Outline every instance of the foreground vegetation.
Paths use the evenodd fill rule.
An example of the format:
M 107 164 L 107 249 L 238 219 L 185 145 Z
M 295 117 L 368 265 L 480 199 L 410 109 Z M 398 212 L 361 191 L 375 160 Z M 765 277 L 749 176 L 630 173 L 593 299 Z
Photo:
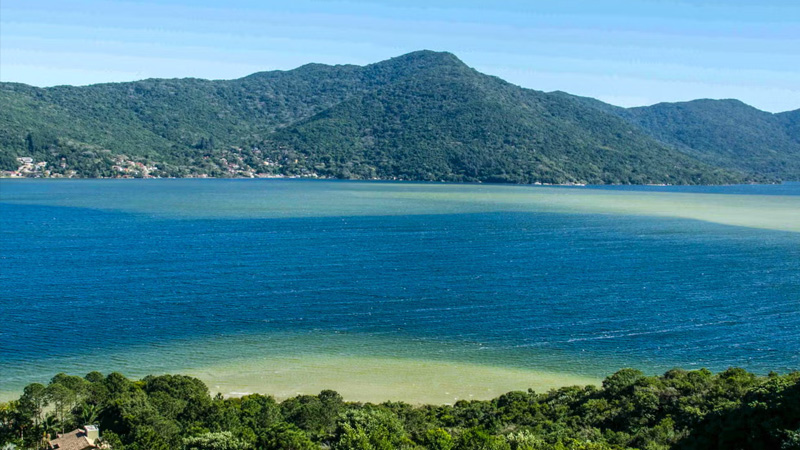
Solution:
M 104 440 L 114 449 L 143 450 L 335 449 L 527 450 L 682 449 L 800 449 L 800 372 L 760 377 L 737 368 L 721 372 L 672 370 L 659 377 L 649 377 L 634 369 L 624 369 L 608 377 L 601 386 L 566 387 L 541 394 L 533 392 L 511 392 L 489 401 L 460 401 L 453 405 L 414 406 L 396 401 L 379 404 L 346 403 L 335 391 L 324 391 L 317 395 L 302 395 L 279 402 L 271 397 L 255 394 L 239 398 L 210 397 L 208 389 L 199 379 L 178 375 L 150 376 L 135 382 L 118 373 L 103 375 L 94 371 L 82 378 L 58 373 L 47 386 L 37 383 L 27 386 L 18 400 L 0 405 L 0 444 L 13 443 L 24 448 L 40 448 L 44 436 L 88 424 L 99 424 Z

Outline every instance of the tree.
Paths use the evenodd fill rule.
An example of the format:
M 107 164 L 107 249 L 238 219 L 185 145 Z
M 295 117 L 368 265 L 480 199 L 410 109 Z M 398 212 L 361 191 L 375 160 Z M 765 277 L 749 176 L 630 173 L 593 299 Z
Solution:
M 271 427 L 259 436 L 257 441 L 259 450 L 315 450 L 319 448 L 302 430 L 290 424 L 282 423 Z
M 481 429 L 477 428 L 470 428 L 459 436 L 456 447 L 457 450 L 510 450 L 510 445 L 502 438 L 496 437 Z
M 452 437 L 448 432 L 441 428 L 429 429 L 425 434 L 423 442 L 426 447 L 430 450 L 451 450 L 454 446 L 454 442 Z
M 255 431 L 265 429 L 278 422 L 281 418 L 280 408 L 277 402 L 271 397 L 255 394 L 242 397 L 240 406 L 242 423 Z
M 251 448 L 248 444 L 241 440 L 234 437 L 230 431 L 224 431 L 226 432 L 207 433 L 197 436 L 183 439 L 184 450 L 246 450 Z
M 347 411 L 339 419 L 331 446 L 332 450 L 390 450 L 413 447 L 413 443 L 408 439 L 401 423 L 396 416 L 384 410 L 371 407 L 367 408 Z
M 30 423 L 19 410 L 19 401 L 12 401 L 7 403 L 0 403 L 0 442 L 15 443 L 19 443 L 24 437 L 24 431 L 26 422 Z
M 33 383 L 28 385 L 24 388 L 23 393 L 19 400 L 19 410 L 30 417 L 34 424 L 37 429 L 42 419 L 43 410 L 48 404 L 49 399 L 47 389 L 45 386 L 39 383 Z
M 285 400 L 280 406 L 283 418 L 290 423 L 309 433 L 313 437 L 320 437 L 328 435 L 334 431 L 338 417 L 343 409 L 344 405 L 340 395 L 334 391 L 322 391 L 319 396 L 302 395 Z
M 101 373 L 97 371 L 93 371 L 85 375 L 84 379 L 85 379 L 91 383 L 101 383 L 104 381 L 105 377 Z
M 42 448 L 45 448 L 47 441 L 55 435 L 59 428 L 60 424 L 56 417 L 53 414 L 46 416 L 42 423 L 41 432 L 41 442 Z
M 75 392 L 63 385 L 57 383 L 48 385 L 46 392 L 48 400 L 53 403 L 55 413 L 60 425 L 62 434 L 65 430 L 66 420 L 77 400 L 77 396 Z
M 97 405 L 88 403 L 82 403 L 79 409 L 79 413 L 75 416 L 80 425 L 86 425 L 95 424 L 98 420 L 100 409 Z
M 641 371 L 634 369 L 626 368 L 621 370 L 606 378 L 603 382 L 603 387 L 605 395 L 613 397 L 620 395 L 622 391 L 633 385 L 645 376 Z
M 105 378 L 104 383 L 110 396 L 115 396 L 129 392 L 134 388 L 133 383 L 123 375 L 117 372 L 112 372 Z
M 545 442 L 542 438 L 526 430 L 523 430 L 516 433 L 512 433 L 506 436 L 506 440 L 509 444 L 512 450 L 535 450 L 544 446 Z
M 28 154 L 32 154 L 34 153 L 36 149 L 36 145 L 33 137 L 31 133 L 30 132 L 25 136 L 26 147 Z

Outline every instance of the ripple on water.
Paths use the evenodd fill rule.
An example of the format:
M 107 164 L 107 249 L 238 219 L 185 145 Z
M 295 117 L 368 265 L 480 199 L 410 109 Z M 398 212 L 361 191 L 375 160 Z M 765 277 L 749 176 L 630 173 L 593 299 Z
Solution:
M 302 374 L 330 371 L 329 378 L 317 378 L 346 388 L 360 379 L 393 384 L 397 395 L 421 396 L 423 384 L 408 392 L 403 385 L 414 374 L 393 377 L 381 364 L 398 374 L 471 371 L 493 389 L 547 386 L 546 380 L 595 380 L 625 365 L 656 372 L 676 366 L 724 369 L 735 364 L 759 372 L 797 370 L 800 344 L 800 239 L 800 186 L 655 190 L 571 189 L 494 186 L 284 182 L 164 181 L 121 182 L 0 182 L 0 315 L 14 327 L 0 329 L 0 391 L 18 390 L 29 381 L 44 381 L 58 371 L 119 370 L 137 377 L 152 372 L 193 372 L 235 393 L 263 387 L 287 392 L 318 387 L 297 382 Z M 358 373 L 334 368 L 349 361 L 372 369 Z M 442 380 L 436 399 L 460 392 Z M 235 367 L 250 367 L 235 384 Z M 482 395 L 477 383 L 474 391 L 457 395 Z

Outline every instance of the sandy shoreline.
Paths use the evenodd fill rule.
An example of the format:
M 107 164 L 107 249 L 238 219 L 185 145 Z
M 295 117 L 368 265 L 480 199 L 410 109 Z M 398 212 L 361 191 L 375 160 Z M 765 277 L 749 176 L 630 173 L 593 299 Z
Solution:
M 301 394 L 315 394 L 324 389 L 335 389 L 348 401 L 374 402 L 399 401 L 415 404 L 448 404 L 463 399 L 490 399 L 510 391 L 532 389 L 540 393 L 560 386 L 599 384 L 599 379 L 572 374 L 494 366 L 464 362 L 396 358 L 316 355 L 311 357 L 297 358 L 286 357 L 258 359 L 193 371 L 189 374 L 204 380 L 213 394 L 218 392 L 226 396 L 239 396 L 251 393 L 266 393 L 280 400 Z
M 564 386 L 598 384 L 602 380 L 591 377 L 558 372 L 504 367 L 457 361 L 429 360 L 363 356 L 307 355 L 301 357 L 283 356 L 237 360 L 214 366 L 172 370 L 168 373 L 192 375 L 202 380 L 208 385 L 211 395 L 221 394 L 227 397 L 237 397 L 253 393 L 270 395 L 280 400 L 302 394 L 316 394 L 325 389 L 337 390 L 347 401 L 369 402 L 400 401 L 413 404 L 452 404 L 459 400 L 484 400 L 494 398 L 506 392 L 532 389 L 541 392 Z M 21 391 L 0 390 L 0 402 L 17 399 Z
M 367 402 L 402 401 L 414 404 L 429 403 L 452 403 L 460 399 L 490 399 L 510 391 L 531 389 L 540 392 L 563 386 L 597 384 L 601 382 L 594 369 L 583 375 L 578 361 L 556 363 L 553 359 L 556 355 L 531 352 L 507 354 L 497 349 L 489 349 L 476 344 L 420 341 L 388 336 L 367 336 L 333 333 L 316 332 L 312 333 L 277 333 L 215 337 L 165 342 L 101 354 L 52 358 L 38 361 L 24 371 L 10 371 L 0 368 L 0 377 L 8 382 L 0 386 L 0 401 L 16 400 L 25 384 L 35 382 L 46 383 L 59 371 L 81 376 L 96 370 L 104 374 L 117 371 L 132 379 L 140 379 L 149 374 L 183 374 L 197 377 L 206 383 L 212 395 L 236 396 L 258 393 L 283 399 L 302 394 L 316 394 L 325 389 L 337 390 L 346 400 Z

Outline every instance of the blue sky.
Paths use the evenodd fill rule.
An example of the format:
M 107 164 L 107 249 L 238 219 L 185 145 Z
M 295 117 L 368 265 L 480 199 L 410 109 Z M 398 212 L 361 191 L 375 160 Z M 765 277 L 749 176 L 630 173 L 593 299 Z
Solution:
M 471 66 L 519 85 L 546 91 L 559 90 L 594 97 L 623 107 L 700 98 L 737 98 L 762 109 L 775 112 L 800 108 L 800 1 L 697 0 L 693 1 L 640 0 L 552 1 L 336 1 L 176 0 L 131 2 L 100 0 L 1 0 L 0 5 L 0 80 L 44 86 L 133 80 L 152 77 L 236 78 L 261 70 L 290 69 L 309 62 L 367 64 L 418 49 L 450 50 Z

